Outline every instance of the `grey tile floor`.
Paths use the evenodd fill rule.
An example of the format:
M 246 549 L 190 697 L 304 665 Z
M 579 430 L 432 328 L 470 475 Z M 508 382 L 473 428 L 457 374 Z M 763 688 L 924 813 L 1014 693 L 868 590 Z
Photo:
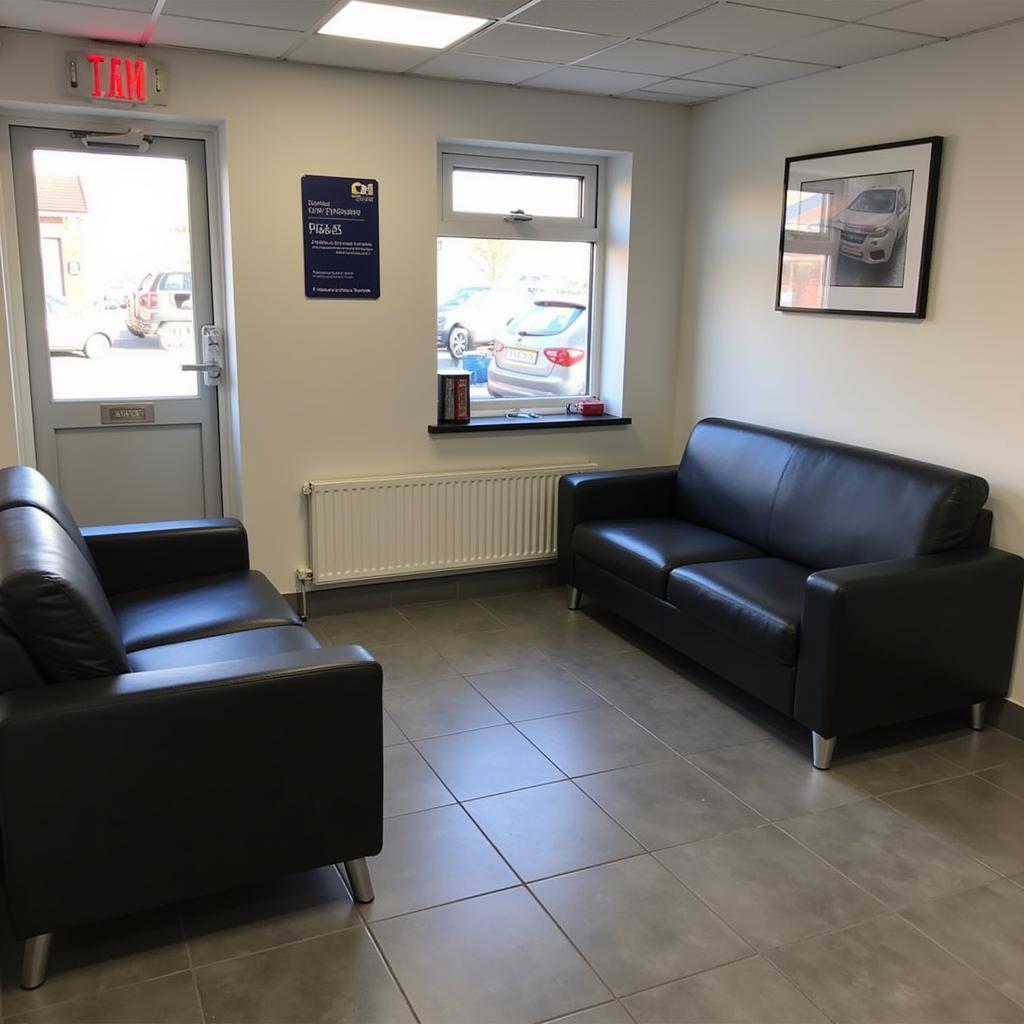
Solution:
M 934 720 L 841 743 L 832 771 L 817 773 L 809 764 L 808 737 L 790 723 L 590 605 L 570 614 L 561 589 L 342 614 L 313 620 L 310 627 L 325 641 L 364 642 L 385 668 L 385 848 L 371 864 L 378 900 L 357 908 L 339 871 L 330 866 L 268 885 L 57 935 L 48 983 L 31 994 L 17 988 L 16 945 L 2 946 L 3 1018 L 5 1022 L 204 1022 L 208 1024 L 331 1022 L 622 1022 L 1024 1022 L 1024 743 L 994 729 L 972 734 L 960 719 Z

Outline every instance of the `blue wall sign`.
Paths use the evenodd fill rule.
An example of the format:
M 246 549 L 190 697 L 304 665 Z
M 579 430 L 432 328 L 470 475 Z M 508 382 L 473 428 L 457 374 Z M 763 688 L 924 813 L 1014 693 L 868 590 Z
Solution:
M 379 229 L 379 183 L 376 179 L 306 175 L 301 178 L 305 276 L 305 295 L 311 298 L 380 298 Z

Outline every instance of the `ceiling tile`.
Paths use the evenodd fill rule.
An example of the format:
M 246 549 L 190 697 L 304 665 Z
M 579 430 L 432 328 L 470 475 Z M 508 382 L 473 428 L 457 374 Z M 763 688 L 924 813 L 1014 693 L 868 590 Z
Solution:
M 649 87 L 650 91 L 669 93 L 669 94 L 703 98 L 716 98 L 745 90 L 745 87 L 686 79 L 670 79 Z
M 416 69 L 415 75 L 506 84 L 516 84 L 555 68 L 553 64 L 477 55 L 457 52 L 444 53 Z
M 707 82 L 716 82 L 753 87 L 765 85 L 792 79 L 827 70 L 833 70 L 830 66 L 802 63 L 751 56 L 747 56 L 718 66 L 695 73 L 695 77 Z
M 856 21 L 908 2 L 908 0 L 739 0 L 744 4 L 794 13 L 799 13 L 847 21 Z
M 929 37 L 902 33 L 858 24 L 848 24 L 832 30 L 765 51 L 762 55 L 766 56 L 838 66 L 861 62 L 915 47 L 929 42 Z
M 1024 0 L 918 0 L 908 6 L 866 19 L 870 24 L 893 29 L 924 33 L 947 38 L 997 25 L 1015 19 L 1024 18 Z
M 95 7 L 78 3 L 72 4 L 39 0 L 30 3 L 25 0 L 0 0 L 0 24 L 12 28 L 22 28 L 93 39 L 137 43 L 148 24 L 149 14 Z
M 563 63 L 579 59 L 621 41 L 604 36 L 537 28 L 508 24 L 499 24 L 493 28 L 479 33 L 460 45 L 459 51 L 488 55 L 556 63 Z
M 278 57 L 302 38 L 300 33 L 281 30 L 170 16 L 162 16 L 157 19 L 150 42 L 154 45 L 170 45 L 265 57 Z
M 254 26 L 304 31 L 312 28 L 335 6 L 336 0 L 166 0 L 162 14 Z
M 789 13 L 725 3 L 699 12 L 672 25 L 647 34 L 647 38 L 657 41 L 744 54 L 758 51 L 832 28 L 836 23 L 828 20 Z
M 658 93 L 648 90 L 639 90 L 624 94 L 619 98 L 628 99 L 634 99 L 667 103 L 685 106 L 706 101 L 700 98 L 662 93 Z
M 524 4 L 525 0 L 373 0 L 373 2 L 384 3 L 393 6 L 400 6 L 482 18 L 492 20 L 506 16 Z
M 665 77 L 678 76 L 703 69 L 733 58 L 733 54 L 635 40 L 624 43 L 589 58 L 583 63 L 589 66 L 607 69 L 651 74 Z
M 558 68 L 526 83 L 524 87 L 534 87 L 577 92 L 593 93 L 603 95 L 617 95 L 656 84 L 659 80 L 657 76 L 653 76 L 587 68 L 576 65 Z
M 585 0 L 543 0 L 515 17 L 514 21 L 537 25 L 621 36 L 638 35 L 692 13 L 708 5 L 713 0 Z
M 97 6 L 144 13 L 148 15 L 152 13 L 156 0 L 96 0 L 91 4 L 83 0 L 61 0 L 61 2 L 68 3 L 78 6 Z
M 437 49 L 396 45 L 324 35 L 312 35 L 286 58 L 291 61 L 382 72 L 398 73 L 406 71 L 438 54 Z

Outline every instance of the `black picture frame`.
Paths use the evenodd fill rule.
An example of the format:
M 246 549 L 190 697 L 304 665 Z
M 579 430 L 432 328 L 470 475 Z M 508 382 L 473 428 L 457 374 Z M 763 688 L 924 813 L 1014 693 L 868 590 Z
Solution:
M 943 143 L 940 135 L 903 141 L 788 157 L 784 168 L 775 309 L 781 312 L 923 319 L 926 314 Z

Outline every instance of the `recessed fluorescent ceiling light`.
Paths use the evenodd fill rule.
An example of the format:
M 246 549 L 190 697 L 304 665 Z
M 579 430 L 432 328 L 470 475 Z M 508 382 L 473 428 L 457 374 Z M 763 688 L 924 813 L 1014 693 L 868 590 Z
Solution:
M 317 33 L 396 44 L 433 48 L 444 48 L 487 23 L 487 19 L 353 0 L 323 26 Z

